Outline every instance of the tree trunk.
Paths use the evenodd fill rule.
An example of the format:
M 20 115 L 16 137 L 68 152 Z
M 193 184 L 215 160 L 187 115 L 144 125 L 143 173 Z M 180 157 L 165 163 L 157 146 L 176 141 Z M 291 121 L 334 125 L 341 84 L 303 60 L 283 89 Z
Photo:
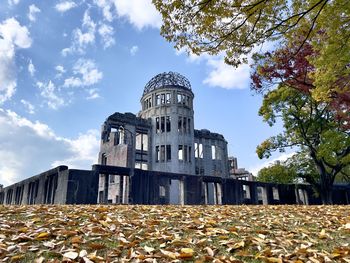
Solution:
M 332 191 L 327 191 L 325 190 L 321 192 L 322 204 L 326 205 L 330 205 L 333 204 L 332 193 Z
M 322 204 L 326 205 L 330 205 L 333 204 L 332 194 L 333 186 L 332 188 L 332 183 L 328 182 L 328 180 L 325 180 L 321 182 L 321 189 L 320 194 L 322 202 Z M 327 175 L 324 177 L 323 177 L 324 179 L 328 178 Z

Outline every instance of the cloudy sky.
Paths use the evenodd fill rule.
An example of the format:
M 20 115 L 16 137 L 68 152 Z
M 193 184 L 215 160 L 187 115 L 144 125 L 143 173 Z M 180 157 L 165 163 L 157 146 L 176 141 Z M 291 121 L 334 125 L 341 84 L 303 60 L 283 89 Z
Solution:
M 256 146 L 267 137 L 277 132 L 276 128 L 270 128 L 257 114 L 262 99 L 250 91 L 249 66 L 244 65 L 237 69 L 225 65 L 221 56 L 212 57 L 204 55 L 200 57 L 188 56 L 183 52 L 177 51 L 159 35 L 161 19 L 149 0 L 77 0 L 73 1 L 55 0 L 50 1 L 44 0 L 3 0 L 0 6 L 0 184 L 8 185 L 61 164 L 74 168 L 88 169 L 96 162 L 99 148 L 99 130 L 104 120 L 114 112 L 130 112 L 137 113 L 140 109 L 140 99 L 145 85 L 155 74 L 171 71 L 179 72 L 190 80 L 195 97 L 195 128 L 200 129 L 204 128 L 223 134 L 228 142 L 229 154 L 238 157 L 239 166 L 255 172 L 266 163 L 266 160 L 259 160 L 255 153 Z M 280 158 L 277 153 L 273 158 Z

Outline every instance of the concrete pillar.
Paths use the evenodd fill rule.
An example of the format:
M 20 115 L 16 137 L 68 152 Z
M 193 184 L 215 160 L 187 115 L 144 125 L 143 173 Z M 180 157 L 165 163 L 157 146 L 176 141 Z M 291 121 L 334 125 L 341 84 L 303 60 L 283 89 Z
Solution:
M 221 205 L 222 203 L 222 187 L 220 183 L 216 183 L 217 197 L 217 204 Z

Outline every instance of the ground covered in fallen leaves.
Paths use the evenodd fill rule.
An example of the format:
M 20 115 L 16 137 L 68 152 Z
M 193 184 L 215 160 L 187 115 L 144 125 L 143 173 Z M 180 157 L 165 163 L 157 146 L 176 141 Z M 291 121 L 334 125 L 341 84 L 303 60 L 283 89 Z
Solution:
M 350 206 L 345 206 L 101 206 L 91 205 L 69 206 L 63 205 L 49 206 L 0 206 L 0 261 L 7 262 L 146 262 L 350 262 Z

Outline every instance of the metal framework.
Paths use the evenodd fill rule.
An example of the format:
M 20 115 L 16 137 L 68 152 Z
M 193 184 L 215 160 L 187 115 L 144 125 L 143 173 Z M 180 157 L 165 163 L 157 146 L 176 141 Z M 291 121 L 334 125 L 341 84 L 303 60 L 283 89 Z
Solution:
M 157 75 L 152 78 L 146 85 L 144 89 L 144 94 L 163 87 L 170 86 L 175 86 L 188 89 L 191 90 L 191 85 L 188 79 L 180 74 L 175 72 L 165 72 Z

